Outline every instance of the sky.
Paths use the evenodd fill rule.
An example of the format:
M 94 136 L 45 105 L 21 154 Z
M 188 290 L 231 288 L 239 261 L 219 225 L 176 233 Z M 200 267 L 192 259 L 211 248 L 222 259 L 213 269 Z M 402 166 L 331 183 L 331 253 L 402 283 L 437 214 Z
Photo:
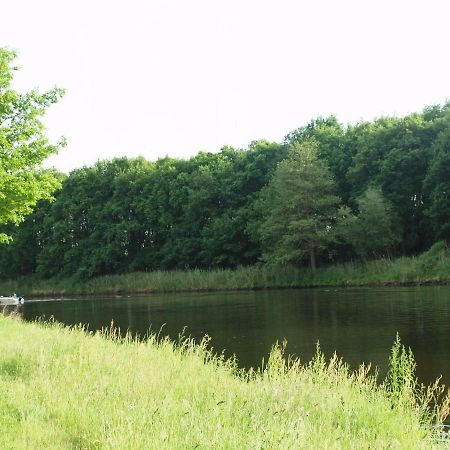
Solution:
M 64 172 L 118 156 L 143 156 L 151 161 L 166 156 L 187 158 L 201 151 L 217 152 L 225 145 L 245 149 L 251 141 L 261 139 L 280 142 L 287 133 L 305 124 L 314 117 L 335 114 L 344 125 L 387 115 L 401 116 L 450 99 L 450 30 L 448 23 L 450 4 L 449 0 L 339 0 L 188 0 L 71 0 L 16 0 L 2 3 L 0 46 L 17 50 L 20 70 L 15 76 L 14 88 L 22 92 L 36 87 L 42 91 L 57 85 L 66 89 L 65 98 L 50 108 L 44 120 L 49 138 L 55 142 L 62 136 L 67 137 L 68 146 L 45 163 Z

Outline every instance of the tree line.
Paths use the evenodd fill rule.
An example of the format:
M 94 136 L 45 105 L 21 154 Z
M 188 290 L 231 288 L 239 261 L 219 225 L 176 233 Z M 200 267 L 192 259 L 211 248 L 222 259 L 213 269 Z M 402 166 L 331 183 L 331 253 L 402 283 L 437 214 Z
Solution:
M 0 231 L 13 237 L 13 241 L 0 249 L 0 277 L 5 278 L 34 274 L 44 278 L 76 276 L 81 279 L 102 275 L 138 271 L 202 268 L 233 268 L 256 263 L 310 265 L 313 271 L 316 265 L 361 258 L 418 254 L 439 240 L 450 241 L 450 103 L 430 107 L 402 118 L 386 117 L 345 127 L 334 117 L 318 118 L 288 134 L 281 143 L 254 141 L 247 149 L 223 148 L 217 153 L 200 153 L 187 160 L 166 157 L 153 162 L 140 158 L 118 158 L 72 171 L 69 175 L 52 174 L 61 184 L 52 201 L 41 199 L 34 211 L 19 225 L 4 225 Z

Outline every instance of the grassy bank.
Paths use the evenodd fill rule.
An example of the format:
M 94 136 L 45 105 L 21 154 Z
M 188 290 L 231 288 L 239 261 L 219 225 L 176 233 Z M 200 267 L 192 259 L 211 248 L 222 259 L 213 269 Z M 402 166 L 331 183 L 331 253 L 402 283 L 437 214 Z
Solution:
M 187 340 L 181 346 L 151 338 L 145 342 L 94 335 L 56 325 L 32 324 L 0 316 L 0 338 L 3 346 L 0 355 L 0 439 L 3 448 L 121 448 L 126 449 L 155 448 L 370 448 L 429 448 L 432 444 L 432 429 L 427 426 L 433 419 L 412 393 L 416 388 L 411 372 L 411 362 L 398 345 L 390 384 L 377 385 L 364 368 L 352 374 L 337 358 L 326 364 L 321 354 L 308 365 L 302 367 L 296 362 L 286 365 L 278 348 L 272 352 L 267 369 L 259 373 L 238 372 L 233 363 L 212 357 L 202 345 L 196 346 Z
M 14 292 L 27 296 L 51 296 L 99 294 L 170 292 L 184 291 L 252 289 L 286 288 L 320 286 L 359 286 L 366 285 L 450 283 L 450 252 L 442 243 L 438 243 L 427 252 L 417 257 L 405 257 L 394 259 L 382 259 L 365 262 L 349 263 L 319 268 L 314 277 L 308 268 L 256 266 L 245 267 L 234 270 L 204 270 L 143 272 L 99 277 L 83 282 L 72 279 L 62 279 L 42 280 L 30 277 L 0 283 L 0 294 L 7 295 Z

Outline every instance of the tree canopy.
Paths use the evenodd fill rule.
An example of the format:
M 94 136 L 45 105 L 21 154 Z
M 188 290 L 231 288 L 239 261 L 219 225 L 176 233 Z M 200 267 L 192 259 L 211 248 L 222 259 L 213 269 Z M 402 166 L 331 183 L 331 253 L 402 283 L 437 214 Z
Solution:
M 381 189 L 369 186 L 366 190 L 356 201 L 358 206 L 358 210 L 356 215 L 352 214 L 347 206 L 340 210 L 340 221 L 338 225 L 338 232 L 344 239 L 344 241 L 350 244 L 358 255 L 364 258 L 371 256 L 374 257 L 386 256 L 389 249 L 400 240 L 395 218 L 390 205 L 383 195 Z
M 431 219 L 431 223 L 437 239 L 443 239 L 450 245 L 450 128 L 448 128 L 440 134 L 432 147 L 433 156 L 431 164 L 425 180 L 425 187 L 430 199 L 426 212 L 427 216 Z
M 264 258 L 266 262 L 299 264 L 309 256 L 312 272 L 316 270 L 316 255 L 329 247 L 331 243 L 335 241 L 334 227 L 340 202 L 339 197 L 335 195 L 336 186 L 333 178 L 326 164 L 317 157 L 317 143 L 313 141 L 305 141 L 291 147 L 288 157 L 279 164 L 270 183 L 262 193 L 263 197 L 262 203 L 265 214 L 260 229 L 261 239 L 265 248 Z
M 40 119 L 50 105 L 58 101 L 64 92 L 60 89 L 56 88 L 41 94 L 34 90 L 27 93 L 19 93 L 11 88 L 14 73 L 17 69 L 13 65 L 16 54 L 6 49 L 0 48 L 0 224 L 20 223 L 40 199 L 49 199 L 52 193 L 59 184 L 59 179 L 51 170 L 42 170 L 41 163 L 50 155 L 57 152 L 63 141 L 55 145 L 50 144 L 44 133 L 44 126 Z M 3 231 L 0 235 L 0 243 L 9 242 L 10 236 Z
M 2 248 L 0 254 L 0 277 L 9 278 L 21 275 L 94 277 L 100 275 L 138 271 L 195 268 L 229 268 L 260 263 L 311 265 L 311 257 L 319 264 L 361 258 L 418 254 L 439 240 L 450 240 L 450 219 L 449 194 L 450 103 L 426 108 L 421 112 L 398 118 L 386 117 L 345 127 L 334 117 L 318 118 L 288 134 L 283 143 L 254 141 L 245 149 L 225 147 L 216 153 L 201 152 L 188 160 L 165 158 L 150 163 L 143 158 L 134 159 L 120 158 L 75 170 L 62 180 L 61 188 L 54 193 L 55 201 L 41 200 L 20 226 L 0 225 L 0 232 L 14 237 L 14 242 Z

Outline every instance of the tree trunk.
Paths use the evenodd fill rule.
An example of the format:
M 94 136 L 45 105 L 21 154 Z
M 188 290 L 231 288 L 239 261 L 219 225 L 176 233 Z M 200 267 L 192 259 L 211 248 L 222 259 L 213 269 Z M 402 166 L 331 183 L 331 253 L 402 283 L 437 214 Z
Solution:
M 311 271 L 313 275 L 313 277 L 316 273 L 316 260 L 315 251 L 313 247 L 310 251 L 310 261 Z

